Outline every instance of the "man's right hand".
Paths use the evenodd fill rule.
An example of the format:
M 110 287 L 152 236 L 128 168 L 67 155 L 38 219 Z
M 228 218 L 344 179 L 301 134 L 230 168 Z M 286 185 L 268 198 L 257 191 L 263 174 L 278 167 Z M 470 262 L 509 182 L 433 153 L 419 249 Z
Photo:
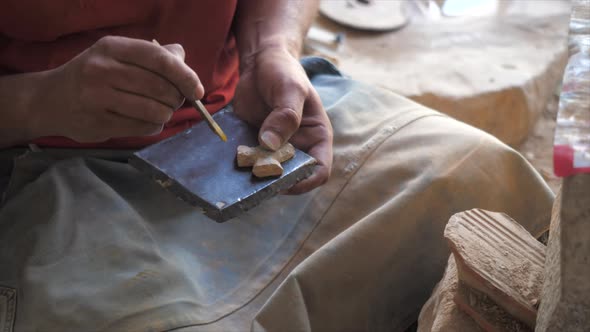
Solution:
M 35 105 L 31 117 L 31 131 L 39 136 L 64 136 L 80 142 L 101 142 L 110 138 L 121 137 L 154 135 L 160 132 L 175 110 L 182 105 L 185 96 L 196 99 L 203 98 L 204 89 L 196 73 L 184 63 L 184 50 L 177 44 L 161 46 L 142 40 L 109 36 L 101 39 L 92 46 L 62 66 L 47 72 L 33 101 Z

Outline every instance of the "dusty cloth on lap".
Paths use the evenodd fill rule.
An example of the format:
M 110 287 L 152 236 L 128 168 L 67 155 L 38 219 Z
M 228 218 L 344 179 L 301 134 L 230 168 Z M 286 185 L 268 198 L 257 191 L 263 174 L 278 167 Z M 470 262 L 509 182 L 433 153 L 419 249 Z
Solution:
M 333 176 L 326 185 L 302 196 L 277 196 L 238 218 L 222 224 L 215 223 L 159 187 L 125 163 L 89 157 L 58 158 L 50 152 L 32 153 L 17 159 L 0 217 L 0 286 L 13 288 L 17 292 L 15 331 L 205 331 L 401 331 L 411 324 L 442 274 L 449 252 L 441 234 L 450 215 L 473 207 L 506 212 L 534 234 L 542 231 L 548 223 L 553 196 L 537 172 L 516 152 L 489 135 L 391 93 L 344 78 L 333 67 L 318 59 L 308 59 L 304 64 L 330 116 L 335 132 Z

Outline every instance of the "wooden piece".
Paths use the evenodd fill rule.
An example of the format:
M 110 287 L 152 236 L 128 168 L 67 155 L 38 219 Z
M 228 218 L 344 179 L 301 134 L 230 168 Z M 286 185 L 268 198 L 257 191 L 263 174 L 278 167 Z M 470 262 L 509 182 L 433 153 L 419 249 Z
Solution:
M 253 167 L 252 173 L 257 177 L 261 177 L 278 176 L 282 174 L 283 169 L 280 162 L 272 157 L 268 157 L 262 158 L 257 159 Z
M 504 214 L 475 209 L 457 214 L 452 217 L 445 229 L 444 236 L 448 241 L 457 262 L 460 280 L 469 286 L 485 294 L 506 311 L 534 329 L 541 288 L 543 281 L 543 268 L 545 257 L 545 248 L 519 224 Z
M 564 178 L 561 192 L 555 200 L 547 250 L 547 259 L 545 267 L 545 282 L 543 286 L 536 331 L 542 332 L 549 331 L 587 331 L 590 327 L 590 184 L 590 174 L 580 174 Z
M 260 146 L 252 147 L 241 145 L 237 147 L 237 163 L 239 167 L 253 167 L 252 172 L 256 177 L 263 177 L 278 176 L 282 175 L 283 169 L 281 163 L 294 157 L 295 151 L 294 147 L 289 142 L 276 151 L 271 151 Z
M 454 301 L 461 310 L 469 315 L 481 328 L 487 332 L 533 332 L 531 328 L 513 317 L 486 295 L 464 284 L 465 283 L 459 281 Z
M 590 174 L 578 174 L 563 179 L 562 188 L 554 204 L 550 229 L 545 268 L 545 281 L 542 292 L 542 299 L 537 322 L 537 331 L 589 331 L 590 325 Z M 590 44 L 590 0 L 574 0 L 570 23 L 570 59 L 575 59 Z M 563 84 L 570 87 L 562 90 L 562 98 L 566 92 L 578 99 L 579 114 L 589 114 L 588 104 L 583 92 L 588 91 L 588 84 L 574 83 L 565 76 Z M 575 70 L 579 83 L 590 79 L 581 66 L 588 66 L 580 62 L 580 70 Z M 586 137 L 579 142 L 584 145 L 583 141 Z

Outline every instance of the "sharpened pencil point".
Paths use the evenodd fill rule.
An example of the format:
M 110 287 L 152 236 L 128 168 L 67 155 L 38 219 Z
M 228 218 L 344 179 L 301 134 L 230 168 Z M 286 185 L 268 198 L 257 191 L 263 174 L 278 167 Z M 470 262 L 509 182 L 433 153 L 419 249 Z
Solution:
M 222 139 L 222 141 L 226 142 L 227 140 L 227 138 L 225 134 L 217 124 L 215 122 L 215 131 L 218 136 Z

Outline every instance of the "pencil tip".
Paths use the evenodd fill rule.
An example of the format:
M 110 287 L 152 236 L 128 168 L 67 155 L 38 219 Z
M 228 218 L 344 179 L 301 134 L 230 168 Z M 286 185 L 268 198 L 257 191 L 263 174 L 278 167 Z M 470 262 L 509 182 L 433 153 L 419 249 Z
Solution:
M 220 137 L 222 141 L 226 142 L 227 140 L 227 138 L 225 134 L 217 124 L 216 123 L 215 130 L 216 134 Z

